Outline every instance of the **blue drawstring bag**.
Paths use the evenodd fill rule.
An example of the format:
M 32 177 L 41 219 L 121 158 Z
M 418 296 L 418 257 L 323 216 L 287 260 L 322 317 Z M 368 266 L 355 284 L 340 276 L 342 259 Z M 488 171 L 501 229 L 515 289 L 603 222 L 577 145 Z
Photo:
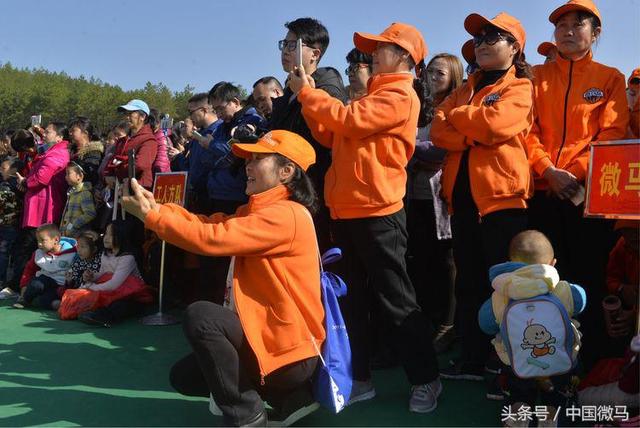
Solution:
M 346 326 L 342 316 L 338 302 L 338 297 L 344 296 L 347 291 L 347 287 L 342 279 L 333 273 L 324 271 L 323 267 L 340 259 L 342 255 L 340 248 L 333 248 L 324 253 L 321 259 L 321 277 L 322 299 L 325 312 L 324 324 L 326 332 L 326 338 L 320 351 L 316 346 L 322 365 L 317 372 L 313 387 L 314 397 L 321 405 L 335 413 L 340 412 L 348 402 L 352 387 L 352 365 L 350 344 Z

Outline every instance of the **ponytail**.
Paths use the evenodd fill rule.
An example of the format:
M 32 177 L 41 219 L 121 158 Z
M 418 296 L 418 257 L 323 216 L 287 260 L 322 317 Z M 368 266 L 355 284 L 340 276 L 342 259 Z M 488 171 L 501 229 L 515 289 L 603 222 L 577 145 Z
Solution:
M 299 203 L 309 210 L 312 215 L 318 211 L 319 207 L 318 196 L 311 180 L 302 168 L 283 155 L 278 154 L 274 154 L 276 159 L 276 163 L 279 167 L 283 167 L 290 163 L 293 163 L 295 170 L 293 175 L 289 181 L 283 184 L 288 188 L 290 194 L 289 199 Z
M 531 65 L 526 61 L 524 52 L 520 51 L 520 52 L 514 59 L 513 64 L 516 70 L 516 77 L 521 78 L 526 78 L 533 81 L 533 74 Z
M 424 61 L 422 61 L 417 65 L 415 66 L 416 74 L 419 77 L 413 80 L 413 87 L 417 94 L 418 98 L 420 101 L 420 109 L 418 119 L 418 127 L 425 127 L 433 120 L 434 114 L 434 101 L 431 87 L 427 81 L 428 78 Z

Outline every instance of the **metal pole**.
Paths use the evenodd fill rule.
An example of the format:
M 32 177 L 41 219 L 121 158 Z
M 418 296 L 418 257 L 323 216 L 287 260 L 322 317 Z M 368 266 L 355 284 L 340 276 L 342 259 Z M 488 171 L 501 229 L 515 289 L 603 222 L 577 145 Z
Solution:
M 165 255 L 166 241 L 162 240 L 161 253 L 160 270 L 159 287 L 159 308 L 158 313 L 160 314 L 162 313 L 163 293 L 164 273 Z

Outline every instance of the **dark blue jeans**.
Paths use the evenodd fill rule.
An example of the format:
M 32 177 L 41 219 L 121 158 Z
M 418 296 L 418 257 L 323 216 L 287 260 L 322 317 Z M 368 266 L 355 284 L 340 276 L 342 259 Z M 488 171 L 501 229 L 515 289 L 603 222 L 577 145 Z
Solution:
M 9 263 L 10 256 L 12 252 L 14 242 L 18 233 L 16 228 L 11 226 L 0 226 L 0 283 L 5 283 L 7 279 L 7 271 Z
M 53 301 L 58 299 L 57 290 L 59 284 L 53 279 L 45 275 L 41 275 L 30 280 L 26 288 L 24 295 L 24 299 L 26 303 L 46 309 L 51 309 L 51 304 Z

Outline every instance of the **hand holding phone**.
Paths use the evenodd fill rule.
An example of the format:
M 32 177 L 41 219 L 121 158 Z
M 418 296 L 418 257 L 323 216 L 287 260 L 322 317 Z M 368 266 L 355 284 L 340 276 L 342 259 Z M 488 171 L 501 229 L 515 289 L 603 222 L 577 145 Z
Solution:
M 42 115 L 40 114 L 36 115 L 32 115 L 31 118 L 31 126 L 34 127 L 40 127 L 41 125 L 42 119 Z

